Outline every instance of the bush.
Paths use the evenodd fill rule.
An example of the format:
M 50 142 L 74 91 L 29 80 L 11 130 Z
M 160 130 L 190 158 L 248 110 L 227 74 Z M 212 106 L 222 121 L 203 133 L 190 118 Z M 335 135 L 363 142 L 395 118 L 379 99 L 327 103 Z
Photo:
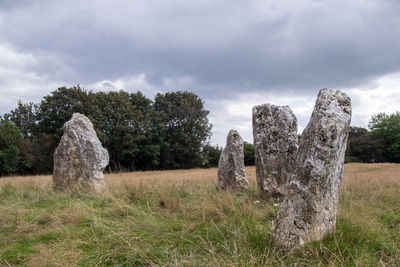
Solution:
M 345 158 L 345 162 L 343 163 L 362 163 L 362 161 L 356 157 L 350 156 L 346 156 Z

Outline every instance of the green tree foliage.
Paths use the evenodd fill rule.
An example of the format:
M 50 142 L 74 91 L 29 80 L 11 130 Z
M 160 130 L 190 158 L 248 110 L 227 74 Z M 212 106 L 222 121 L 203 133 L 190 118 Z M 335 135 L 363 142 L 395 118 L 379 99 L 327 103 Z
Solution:
M 369 123 L 369 128 L 372 135 L 377 138 L 384 140 L 385 144 L 385 156 L 388 161 L 400 163 L 400 112 L 395 112 L 395 113 L 388 115 L 384 113 L 380 113 L 376 115 L 373 115 Z
M 4 115 L 4 127 L 20 131 L 18 142 L 10 141 L 14 146 L 1 148 L 0 160 L 7 173 L 15 172 L 24 173 L 51 173 L 53 166 L 53 155 L 63 133 L 63 125 L 76 112 L 86 115 L 92 122 L 99 138 L 105 148 L 110 152 L 110 163 L 109 167 L 113 170 L 136 170 L 204 167 L 207 161 L 206 146 L 210 133 L 211 126 L 207 120 L 208 111 L 204 110 L 204 102 L 195 94 L 181 91 L 176 93 L 158 94 L 155 103 L 139 92 L 131 93 L 123 91 L 97 92 L 87 91 L 78 86 L 70 88 L 62 87 L 50 93 L 38 104 L 18 102 L 17 108 Z M 11 137 L 4 131 L 0 133 L 5 141 Z
M 156 121 L 155 113 L 152 107 L 152 102 L 139 92 L 132 94 L 122 91 L 117 92 L 107 92 L 109 93 L 100 92 L 93 95 L 94 99 L 95 115 L 95 124 L 99 138 L 105 147 L 109 150 L 111 161 L 111 167 L 115 169 L 135 170 L 136 169 L 152 169 L 157 168 L 160 146 L 155 135 Z
M 254 147 L 254 145 L 246 142 L 244 142 L 244 162 L 246 166 L 254 166 L 255 164 Z
M 22 140 L 22 135 L 20 131 L 16 125 L 8 121 L 2 120 L 0 122 L 0 174 L 9 174 L 17 172 L 19 170 L 21 158 L 19 146 Z
M 90 100 L 88 92 L 78 86 L 75 86 L 71 88 L 61 87 L 54 91 L 49 95 L 45 96 L 40 103 L 36 116 L 38 123 L 37 128 L 40 133 L 55 135 L 54 136 L 57 140 L 62 136 L 63 132 L 62 127 L 66 121 L 70 119 L 73 113 L 77 112 L 86 115 L 92 120 L 92 104 Z
M 23 103 L 20 101 L 18 101 L 17 108 L 4 115 L 4 120 L 11 122 L 16 125 L 21 132 L 24 139 L 19 142 L 20 164 L 17 172 L 24 173 L 31 173 L 35 172 L 35 167 L 38 167 L 39 165 L 35 163 L 35 158 L 33 154 L 33 147 L 34 133 L 36 129 L 36 116 L 38 105 L 31 103 Z
M 26 138 L 31 137 L 36 125 L 36 115 L 38 107 L 38 105 L 31 102 L 29 103 L 25 103 L 25 104 L 20 101 L 18 101 L 17 108 L 4 115 L 4 119 L 8 121 L 12 121 L 20 130 L 24 137 Z
M 219 159 L 222 151 L 222 147 L 217 146 L 219 145 L 214 146 L 209 144 L 207 144 L 204 148 L 203 150 L 205 155 L 205 161 L 203 166 L 207 168 L 212 167 L 217 167 L 218 165 Z
M 40 173 L 48 173 L 52 172 L 53 164 L 53 155 L 56 148 L 63 133 L 63 124 L 70 119 L 73 113 L 78 112 L 88 116 L 91 120 L 93 119 L 92 104 L 90 100 L 88 92 L 79 86 L 75 86 L 71 88 L 61 87 L 54 91 L 49 95 L 45 96 L 38 106 L 35 114 L 36 120 L 36 125 L 33 130 L 34 134 L 32 141 L 32 152 L 35 159 L 34 164 L 35 172 Z
M 388 115 L 384 113 L 380 113 L 372 116 L 369 125 L 369 132 L 367 129 L 360 127 L 350 127 L 348 145 L 346 153 L 348 161 L 360 161 L 368 163 L 373 162 L 400 162 L 400 112 L 395 112 L 395 113 Z
M 383 162 L 387 161 L 384 155 L 385 153 L 385 145 L 384 140 L 368 134 L 364 134 L 366 135 L 356 136 L 349 139 L 349 143 L 347 155 L 353 159 L 349 158 L 350 161 L 357 162 L 371 163 L 378 162 Z
M 352 126 L 351 125 L 349 132 L 349 139 L 367 135 L 368 133 L 368 129 L 362 127 Z
M 385 153 L 385 145 L 384 140 L 370 134 L 367 128 L 359 127 L 355 127 L 350 127 L 348 140 L 346 152 L 346 162 L 362 162 L 366 163 L 381 162 L 386 162 Z
M 217 167 L 218 165 L 219 159 L 223 148 L 218 146 L 207 145 L 204 147 L 204 151 L 206 156 L 206 161 L 204 165 L 204 167 Z M 243 150 L 244 156 L 244 162 L 246 166 L 253 166 L 255 165 L 254 156 L 254 148 L 253 144 L 248 143 L 244 141 L 244 146 Z
M 160 120 L 159 135 L 161 139 L 160 162 L 160 167 L 164 169 L 191 168 L 201 166 L 204 161 L 204 157 L 202 148 L 206 145 L 211 133 L 211 125 L 208 120 L 207 116 L 210 112 L 204 109 L 204 103 L 195 93 L 181 91 L 162 94 L 157 94 L 155 98 L 154 107 Z

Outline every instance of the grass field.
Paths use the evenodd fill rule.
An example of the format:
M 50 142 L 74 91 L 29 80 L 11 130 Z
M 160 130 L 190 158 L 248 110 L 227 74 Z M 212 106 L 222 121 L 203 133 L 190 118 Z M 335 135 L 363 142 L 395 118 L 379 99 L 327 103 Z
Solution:
M 400 266 L 400 165 L 390 164 L 347 164 L 342 186 L 336 233 L 320 242 L 312 243 L 289 255 L 281 254 L 272 243 L 272 222 L 279 207 L 259 198 L 256 186 L 254 166 L 246 169 L 251 188 L 245 193 L 220 192 L 216 189 L 217 169 L 205 169 L 124 173 L 106 175 L 107 188 L 103 194 L 77 193 L 61 193 L 53 191 L 50 176 L 0 178 L 0 266 L 24 265 L 29 266 L 82 266 L 105 265 L 154 266 L 292 266 Z

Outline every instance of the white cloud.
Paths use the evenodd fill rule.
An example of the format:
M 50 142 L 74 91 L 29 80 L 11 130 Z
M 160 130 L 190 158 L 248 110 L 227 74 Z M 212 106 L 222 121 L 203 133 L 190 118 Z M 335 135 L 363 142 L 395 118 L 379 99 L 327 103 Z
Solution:
M 195 86 L 195 83 L 193 79 L 189 77 L 180 77 L 176 78 L 166 77 L 164 79 L 163 77 L 161 87 L 151 83 L 148 79 L 146 73 L 139 73 L 139 74 L 123 77 L 117 79 L 109 80 L 104 80 L 96 82 L 91 84 L 85 85 L 88 89 L 96 91 L 121 90 L 132 92 L 140 91 L 148 97 L 152 99 L 154 95 L 160 92 L 167 92 L 179 90 L 188 90 L 193 86 Z
M 60 69 L 67 69 L 50 57 L 32 53 L 24 52 L 19 52 L 10 45 L 6 44 L 0 44 L 0 113 L 2 114 L 15 107 L 18 100 L 38 102 L 44 95 L 60 85 L 60 83 L 50 79 L 48 74 L 41 74 L 36 71 L 36 69 L 41 67 L 45 63 L 53 63 L 51 67 L 54 67 L 54 71 L 58 71 Z
M 96 82 L 92 84 L 87 85 L 88 89 L 96 91 L 119 90 L 131 91 L 132 90 L 139 90 L 144 92 L 148 92 L 149 90 L 153 90 L 154 86 L 151 85 L 147 80 L 145 72 L 139 74 L 120 78 L 112 80 L 104 80 Z
M 352 100 L 352 111 L 353 109 L 352 125 L 367 127 L 370 119 L 372 115 L 384 112 L 389 114 L 400 110 L 400 72 L 389 74 L 375 79 L 369 83 L 356 87 L 344 90 L 350 97 Z
M 213 144 L 225 145 L 225 139 L 227 134 L 230 129 L 237 129 L 244 140 L 250 143 L 253 143 L 252 130 L 252 110 L 253 106 L 268 103 L 282 106 L 286 105 L 290 106 L 297 118 L 299 129 L 299 133 L 302 131 L 308 122 L 314 105 L 317 94 L 313 97 L 307 96 L 300 96 L 295 94 L 281 93 L 244 93 L 239 95 L 234 99 L 229 100 L 209 101 L 209 106 L 211 110 L 210 116 L 210 120 L 213 125 L 213 136 L 211 140 Z
M 244 93 L 231 100 L 226 100 L 210 101 L 209 105 L 211 110 L 210 120 L 213 125 L 213 130 L 214 134 L 211 141 L 215 144 L 225 145 L 225 139 L 228 132 L 231 128 L 237 129 L 245 141 L 252 143 L 253 139 L 252 134 L 252 106 L 267 103 L 278 105 L 286 105 L 290 106 L 297 118 L 298 122 L 299 134 L 303 130 L 308 123 L 318 94 L 318 90 L 314 90 L 314 95 L 301 95 L 294 93 L 289 95 L 287 92 L 277 93 Z M 384 112 L 389 114 L 400 110 L 400 71 L 377 78 L 366 84 L 354 88 L 340 89 L 352 99 L 352 125 L 357 126 L 368 127 L 368 122 L 372 115 Z

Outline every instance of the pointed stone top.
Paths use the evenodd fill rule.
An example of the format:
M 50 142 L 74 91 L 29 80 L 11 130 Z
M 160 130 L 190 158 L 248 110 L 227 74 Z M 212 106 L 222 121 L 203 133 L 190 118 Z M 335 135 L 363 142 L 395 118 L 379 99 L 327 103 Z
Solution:
M 278 109 L 291 110 L 289 106 L 287 105 L 282 106 L 270 104 L 271 103 L 264 103 L 266 104 L 255 105 L 252 109 L 253 113 L 258 109 L 263 108 Z
M 64 131 L 75 129 L 75 130 L 79 128 L 80 129 L 84 131 L 88 131 L 89 132 L 94 133 L 93 125 L 89 119 L 84 115 L 79 113 L 74 113 L 69 121 L 67 121 L 64 125 Z
M 319 91 L 314 110 L 318 110 L 323 112 L 330 113 L 337 115 L 337 112 L 348 114 L 350 117 L 351 113 L 351 99 L 346 94 L 339 90 L 335 90 L 324 88 Z
M 227 145 L 232 144 L 239 143 L 243 143 L 243 141 L 238 131 L 234 129 L 231 129 L 228 134 L 227 139 L 226 145 L 227 143 Z

